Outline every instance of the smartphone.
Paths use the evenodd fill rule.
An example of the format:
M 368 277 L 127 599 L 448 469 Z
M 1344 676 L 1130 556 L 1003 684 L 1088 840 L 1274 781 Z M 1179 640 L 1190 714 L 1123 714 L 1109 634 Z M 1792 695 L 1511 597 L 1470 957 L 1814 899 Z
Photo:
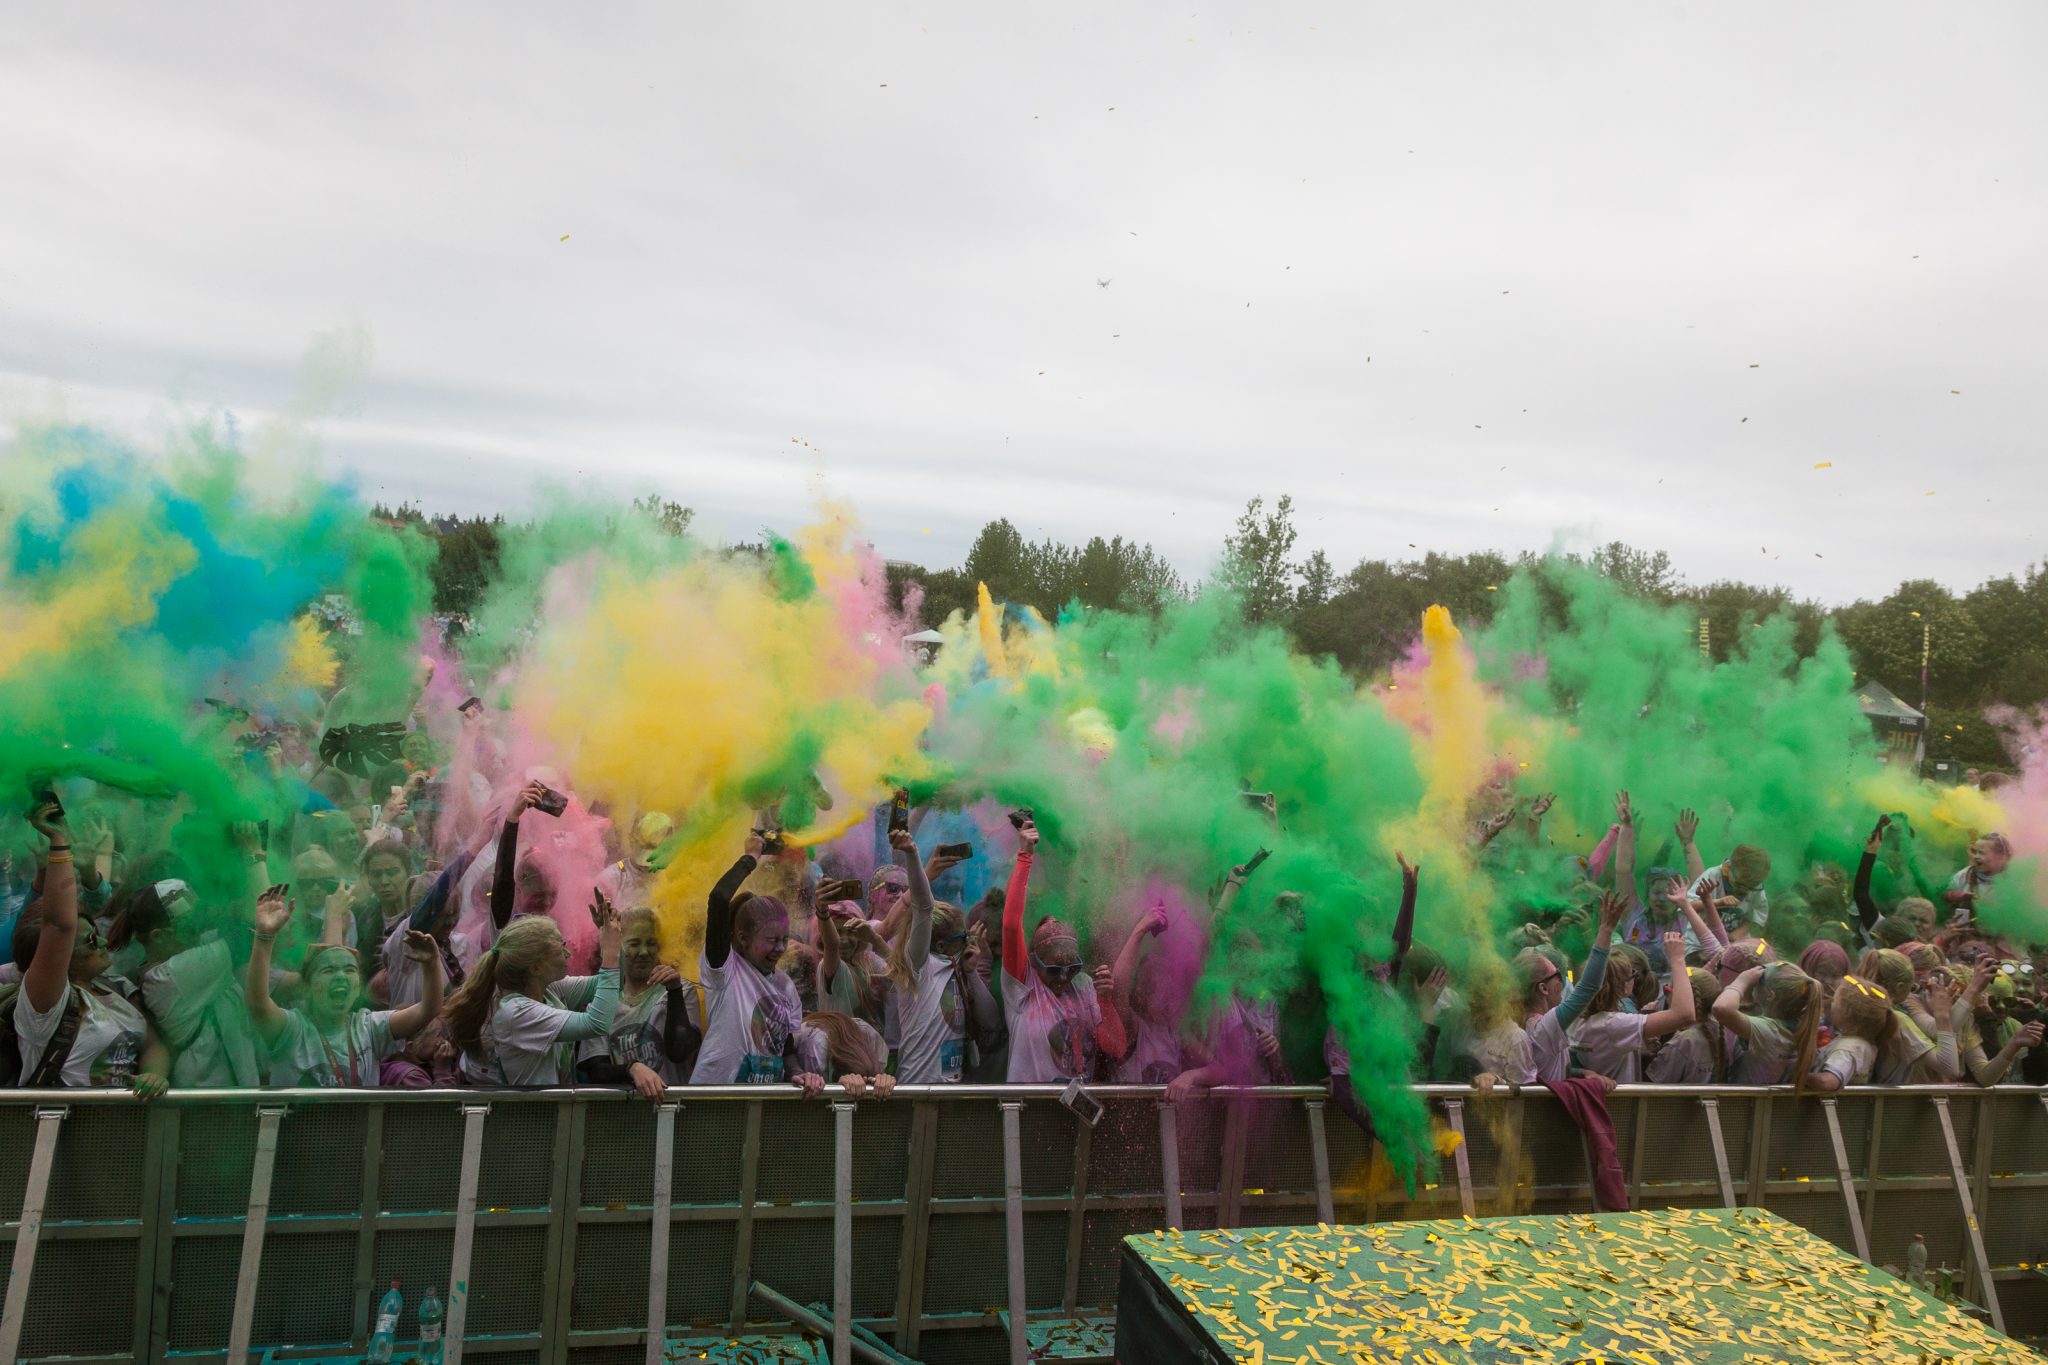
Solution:
M 533 808 L 550 817 L 560 817 L 566 810 L 568 801 L 566 796 L 550 788 L 543 787 L 543 795 Z
M 822 903 L 831 903 L 841 901 L 859 901 L 864 899 L 864 886 L 860 881 L 852 879 L 829 879 L 820 883 L 817 892 L 817 899 Z
M 777 854 L 785 850 L 784 833 L 781 829 L 756 829 L 755 834 L 762 839 L 764 854 Z
M 463 700 L 458 706 L 458 712 L 480 711 L 482 706 L 480 697 L 473 695 Z
M 973 858 L 973 846 L 969 843 L 964 842 L 939 845 L 936 851 L 937 856 L 958 858 L 963 860 Z
M 1240 797 L 1253 809 L 1263 812 L 1268 812 L 1275 804 L 1275 794 L 1271 792 L 1259 792 L 1246 790 L 1239 793 Z
M 1035 823 L 1035 813 L 1031 807 L 1021 807 L 1008 813 L 1009 822 L 1016 828 L 1021 830 L 1027 823 Z
M 888 829 L 891 834 L 900 831 L 909 832 L 909 794 L 907 789 L 897 788 L 892 797 L 888 825 Z
M 1092 1128 L 1098 1124 L 1104 1112 L 1103 1104 L 1088 1092 L 1079 1077 L 1069 1081 L 1059 1098 L 1062 1103 Z
M 1256 870 L 1270 855 L 1270 850 L 1262 847 L 1244 864 L 1246 875 Z
M 47 806 L 54 807 L 54 819 L 61 821 L 65 818 L 65 811 L 53 787 L 46 782 L 37 784 L 31 791 L 31 809 L 36 810 Z

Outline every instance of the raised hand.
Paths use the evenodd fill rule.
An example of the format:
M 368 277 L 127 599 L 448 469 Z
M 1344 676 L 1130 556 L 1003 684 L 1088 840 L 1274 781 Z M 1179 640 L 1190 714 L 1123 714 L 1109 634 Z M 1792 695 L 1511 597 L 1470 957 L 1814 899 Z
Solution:
M 1621 921 L 1629 906 L 1629 900 L 1618 892 L 1610 890 L 1602 895 L 1599 914 L 1599 932 L 1604 936 L 1611 935 Z
M 423 966 L 433 963 L 439 956 L 439 945 L 432 935 L 423 931 L 407 930 L 404 940 L 404 954 L 410 960 Z
M 1556 793 L 1552 791 L 1543 793 L 1536 798 L 1531 809 L 1531 818 L 1540 820 L 1547 812 L 1554 802 Z
M 677 969 L 667 963 L 659 963 L 649 972 L 648 985 L 665 988 L 680 986 L 682 979 Z
M 2048 1027 L 2038 1020 L 2028 1023 L 2016 1032 L 2012 1041 L 2021 1047 L 2028 1049 L 2040 1047 L 2044 1038 L 2044 1034 L 2048 1034 Z
M 1034 853 L 1040 838 L 1040 834 L 1034 820 L 1026 820 L 1019 829 L 1020 852 L 1027 853 Z
M 1667 932 L 1661 936 L 1666 960 L 1674 971 L 1683 970 L 1685 959 L 1685 943 L 1683 934 L 1675 932 Z
M 1413 880 L 1419 875 L 1419 864 L 1410 864 L 1401 851 L 1396 850 L 1395 854 L 1397 862 L 1405 881 Z
M 914 835 L 906 829 L 889 830 L 888 837 L 889 842 L 893 850 L 910 853 L 913 857 L 918 853 Z
M 70 841 L 67 835 L 64 814 L 60 805 L 52 800 L 38 804 L 28 815 L 29 824 L 54 847 L 68 845 Z
M 1615 792 L 1614 801 L 1614 806 L 1617 823 L 1624 826 L 1632 824 L 1632 808 L 1630 794 L 1625 790 Z
M 287 926 L 293 913 L 295 903 L 288 897 L 288 884 L 276 884 L 266 889 L 258 898 L 254 912 L 254 926 L 257 933 L 267 938 L 274 938 Z
M 1169 923 L 1165 909 L 1161 906 L 1154 906 L 1146 912 L 1141 922 L 1141 927 L 1144 932 L 1152 936 L 1159 936 L 1167 930 Z
M 1891 821 L 1889 814 L 1880 815 L 1864 847 L 1865 853 L 1874 856 L 1881 852 Z
M 1106 998 L 1111 994 L 1113 987 L 1113 975 L 1112 968 L 1107 965 L 1101 965 L 1094 968 L 1091 973 L 1098 995 Z
M 1691 808 L 1683 808 L 1679 814 L 1674 829 L 1681 845 L 1688 846 L 1693 845 L 1700 818 Z

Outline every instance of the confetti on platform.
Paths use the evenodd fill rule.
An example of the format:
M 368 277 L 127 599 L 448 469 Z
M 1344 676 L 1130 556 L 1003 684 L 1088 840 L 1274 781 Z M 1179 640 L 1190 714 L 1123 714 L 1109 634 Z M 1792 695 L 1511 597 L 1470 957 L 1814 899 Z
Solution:
M 1719 1362 L 1951 1362 L 1955 1365 L 2038 1365 L 2039 1357 L 1953 1308 L 1838 1250 L 1788 1221 L 1759 1210 L 1668 1210 L 1635 1213 L 1156 1234 L 1127 1239 L 1126 1277 L 1134 1256 L 1235 1361 L 1282 1365 L 1347 1362 L 1551 1365 L 1597 1360 L 1654 1365 L 1712 1365 Z M 1119 1342 L 1121 1359 L 1148 1359 Z

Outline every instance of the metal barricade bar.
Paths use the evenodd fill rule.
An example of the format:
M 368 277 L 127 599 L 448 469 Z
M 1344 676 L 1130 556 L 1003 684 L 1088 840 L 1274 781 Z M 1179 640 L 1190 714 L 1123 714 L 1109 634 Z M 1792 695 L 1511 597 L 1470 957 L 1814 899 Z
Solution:
M 471 1103 L 462 1106 L 463 1132 L 457 1206 L 445 1322 L 444 1365 L 461 1365 L 466 1336 L 470 1269 L 484 1128 L 490 1105 Z
M 50 1106 L 34 1112 L 37 1129 L 12 1258 L 11 1273 L 3 1309 L 0 1309 L 0 1361 L 15 1361 L 25 1321 L 33 1273 L 43 1222 L 44 1209 L 60 1128 L 69 1111 L 63 1106 Z
M 258 1106 L 258 1128 L 239 1266 L 236 1281 L 232 1322 L 227 1357 L 228 1365 L 246 1365 L 248 1356 L 263 1245 L 265 1239 L 279 1128 L 285 1111 L 283 1106 Z

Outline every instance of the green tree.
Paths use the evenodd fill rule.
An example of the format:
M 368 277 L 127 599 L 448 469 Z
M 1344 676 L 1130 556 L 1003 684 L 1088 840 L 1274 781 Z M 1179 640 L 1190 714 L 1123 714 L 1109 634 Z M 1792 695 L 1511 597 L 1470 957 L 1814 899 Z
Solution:
M 1968 610 L 1945 588 L 1930 579 L 1904 582 L 1888 597 L 1877 603 L 1859 602 L 1834 614 L 1837 629 L 1857 660 L 1860 671 L 1918 706 L 1923 643 L 1928 653 L 1928 694 L 1944 705 L 1979 700 L 1978 684 L 1986 650 L 1986 636 Z
M 1226 540 L 1221 576 L 1226 586 L 1238 595 L 1247 623 L 1279 622 L 1287 616 L 1294 603 L 1293 579 L 1298 571 L 1289 558 L 1298 535 L 1293 523 L 1291 495 L 1282 495 L 1270 513 L 1265 511 L 1263 497 L 1252 497 Z
M 686 535 L 695 514 L 692 508 L 661 497 L 658 493 L 650 492 L 633 500 L 632 510 L 651 519 L 666 533 L 679 538 Z

